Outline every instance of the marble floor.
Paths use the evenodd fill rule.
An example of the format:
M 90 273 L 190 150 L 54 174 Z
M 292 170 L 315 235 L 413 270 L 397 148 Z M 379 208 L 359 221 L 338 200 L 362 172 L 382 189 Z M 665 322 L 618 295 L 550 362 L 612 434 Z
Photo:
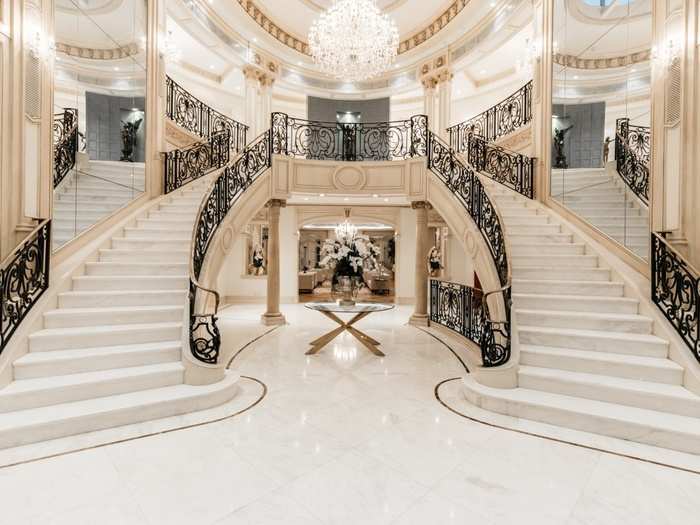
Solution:
M 304 356 L 308 341 L 333 328 L 335 324 L 297 305 L 282 308 L 290 324 L 261 337 L 238 355 L 231 366 L 241 374 L 264 382 L 268 389 L 265 399 L 245 413 L 223 421 L 0 469 L 0 522 L 4 524 L 135 524 L 307 525 L 330 524 L 528 524 L 675 525 L 700 524 L 695 497 L 700 490 L 700 475 L 493 427 L 459 417 L 436 401 L 434 390 L 438 382 L 465 374 L 461 364 L 446 347 L 429 335 L 405 324 L 411 312 L 405 307 L 368 317 L 357 326 L 382 342 L 386 357 L 377 359 L 346 334 L 314 357 Z M 226 316 L 242 326 L 256 324 L 261 307 L 248 305 L 226 309 Z

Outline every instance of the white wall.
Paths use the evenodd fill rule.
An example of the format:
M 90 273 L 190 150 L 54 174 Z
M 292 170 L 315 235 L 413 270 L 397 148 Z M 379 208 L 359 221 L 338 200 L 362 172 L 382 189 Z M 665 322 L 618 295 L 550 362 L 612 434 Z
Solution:
M 450 281 L 460 283 L 469 286 L 473 286 L 474 262 L 465 252 L 459 238 L 451 233 L 448 238 L 447 270 L 446 278 Z
M 398 239 L 396 251 L 396 273 L 395 277 L 396 295 L 396 300 L 398 304 L 413 304 L 415 296 L 415 260 L 416 256 L 415 252 L 416 236 L 416 215 L 414 210 L 409 208 L 401 208 L 399 218 Z
M 245 118 L 245 96 L 242 90 L 236 91 L 223 85 L 219 85 L 215 83 L 196 76 L 190 72 L 169 64 L 167 73 L 179 84 L 185 89 L 211 107 L 227 116 L 239 122 L 244 122 Z
M 453 87 L 453 96 L 451 116 L 451 120 L 453 125 L 467 120 L 488 109 L 507 97 L 525 84 L 527 80 L 519 76 L 514 76 L 503 82 L 496 85 L 477 88 L 471 93 L 463 97 L 459 95 L 457 90 Z

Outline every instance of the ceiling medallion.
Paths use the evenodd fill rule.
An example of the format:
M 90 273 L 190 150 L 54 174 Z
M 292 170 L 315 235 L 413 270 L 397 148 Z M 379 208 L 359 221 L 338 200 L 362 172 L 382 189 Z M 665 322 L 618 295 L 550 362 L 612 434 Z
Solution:
M 374 0 L 335 0 L 332 6 L 313 23 L 309 33 L 309 46 L 312 58 L 324 73 L 339 79 L 350 81 L 366 80 L 378 76 L 389 68 L 397 55 L 399 43 L 399 34 L 395 22 L 388 16 L 381 13 Z

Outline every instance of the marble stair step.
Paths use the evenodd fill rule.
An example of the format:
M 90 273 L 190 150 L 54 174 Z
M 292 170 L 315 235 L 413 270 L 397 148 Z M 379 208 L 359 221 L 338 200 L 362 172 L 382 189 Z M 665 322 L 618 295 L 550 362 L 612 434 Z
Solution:
M 183 317 L 184 305 L 184 300 L 182 304 L 150 306 L 120 306 L 77 308 L 61 308 L 45 312 L 43 316 L 45 328 L 64 328 L 99 325 L 103 326 L 148 323 L 173 322 L 181 321 Z
M 516 223 L 507 222 L 506 230 L 507 235 L 554 235 L 562 233 L 560 224 L 553 224 L 539 225 L 535 227 L 527 225 L 519 225 Z
M 607 331 L 535 326 L 530 326 L 519 323 L 518 330 L 520 344 L 531 345 L 548 346 L 552 347 L 636 355 L 650 357 L 668 357 L 668 342 L 654 335 Z
M 527 233 L 518 234 L 511 231 L 511 224 L 506 220 L 506 236 L 511 242 L 511 244 L 534 244 L 560 242 L 561 243 L 569 243 L 573 242 L 573 235 L 568 233 L 540 234 L 534 230 Z
M 206 409 L 219 405 L 233 397 L 238 388 L 239 375 L 229 372 L 222 381 L 210 385 L 194 386 L 183 384 L 124 394 L 7 413 L 0 415 L 0 448 L 6 448 L 109 428 L 173 416 Z
M 513 264 L 522 268 L 527 267 L 550 268 L 572 268 L 576 269 L 581 268 L 597 268 L 599 263 L 599 259 L 597 255 L 582 255 L 578 254 L 572 255 L 544 254 L 546 255 L 533 255 L 513 254 Z M 565 246 L 572 246 L 572 244 L 568 244 Z
M 100 276 L 143 276 L 147 275 L 158 276 L 179 276 L 188 275 L 189 265 L 187 262 L 169 262 L 165 263 L 153 262 L 133 262 L 133 263 L 118 261 L 102 261 L 85 263 L 86 275 Z M 186 261 L 186 256 L 181 260 Z
M 180 340 L 172 341 L 105 347 L 57 350 L 46 352 L 29 352 L 13 363 L 14 379 L 28 379 L 51 376 L 57 376 L 75 374 L 120 368 L 143 366 L 161 363 L 175 362 L 180 363 L 182 358 L 182 344 Z
M 508 389 L 497 389 L 478 384 L 470 375 L 463 379 L 467 400 L 482 408 L 516 417 L 533 420 L 564 427 L 633 441 L 694 454 L 700 453 L 700 419 L 633 407 L 522 388 Z
M 178 249 L 166 247 L 154 246 L 150 249 L 144 248 L 140 249 L 122 248 L 100 249 L 99 254 L 100 262 L 128 262 L 132 261 L 149 262 L 161 262 L 166 263 L 187 261 L 190 255 L 189 245 L 180 243 Z
M 185 292 L 189 284 L 189 278 L 187 273 L 182 273 L 177 275 L 93 275 L 77 276 L 73 278 L 73 291 L 137 291 L 141 290 L 152 291 L 172 291 Z
M 159 209 L 157 210 L 150 211 L 147 218 L 160 221 L 164 221 L 185 222 L 191 226 L 194 222 L 196 218 L 196 210 L 189 209 L 187 210 L 169 210 Z
M 512 282 L 514 293 L 533 294 L 537 294 L 574 295 L 610 297 L 622 297 L 624 293 L 624 282 L 573 280 L 527 279 L 514 278 Z
M 134 186 L 114 183 L 106 181 L 102 181 L 98 183 L 92 182 L 80 182 L 71 184 L 57 194 L 62 195 L 68 194 L 71 195 L 101 195 L 119 197 L 130 196 L 142 193 L 144 189 Z
M 100 195 L 99 194 L 91 195 L 86 195 L 80 194 L 76 195 L 61 194 L 63 195 L 58 195 L 55 201 L 66 205 L 76 206 L 79 209 L 84 206 L 94 206 L 100 204 L 115 206 L 120 206 L 132 199 L 130 196 L 117 197 Z
M 518 293 L 514 284 L 514 291 L 512 296 L 514 304 L 517 309 L 536 310 L 549 310 L 583 312 L 637 314 L 639 313 L 639 300 L 634 298 L 620 297 L 610 297 L 575 295 L 556 295 L 552 293 L 535 294 L 531 293 Z
M 638 408 L 658 411 L 696 418 L 700 417 L 700 397 L 692 393 L 680 385 L 674 385 L 571 371 L 527 366 L 520 366 L 518 373 L 519 386 L 529 389 L 629 406 Z
M 524 207 L 509 207 L 501 210 L 499 206 L 499 211 L 504 219 L 508 219 L 511 218 L 516 219 L 522 217 L 547 217 L 547 215 L 539 213 L 536 208 Z
M 578 203 L 571 203 L 573 204 L 566 203 L 565 206 L 569 208 L 581 217 L 587 217 L 590 215 L 602 215 L 626 213 L 629 216 L 640 215 L 640 210 L 631 206 L 588 206 L 578 205 Z
M 581 243 L 547 243 L 531 244 L 515 243 L 511 242 L 511 252 L 513 256 L 530 255 L 585 255 L 585 244 Z
M 172 250 L 179 253 L 183 250 L 189 252 L 191 240 L 189 237 L 169 238 L 160 238 L 132 237 L 128 238 L 124 237 L 112 237 L 112 248 L 115 250 L 134 251 L 138 252 L 143 251 L 155 251 Z
M 516 310 L 519 324 L 535 327 L 545 327 L 592 330 L 607 332 L 609 331 L 642 334 L 651 334 L 653 323 L 651 318 L 636 314 L 611 313 L 607 312 L 603 313 L 576 311 L 560 311 L 549 308 L 545 310 L 524 309 L 518 306 Z
M 679 385 L 683 383 L 684 370 L 680 365 L 666 358 L 638 356 L 627 354 L 621 354 L 533 345 L 521 345 L 520 349 L 521 357 L 521 365 L 526 365 L 544 368 L 549 368 L 638 380 Z
M 140 225 L 137 227 L 128 227 L 124 228 L 124 235 L 123 239 L 128 240 L 148 240 L 152 239 L 169 240 L 174 240 L 191 242 L 192 228 L 180 228 L 176 229 L 160 228 L 153 228 Z
M 504 221 L 508 224 L 519 225 L 523 226 L 527 225 L 532 227 L 536 227 L 542 225 L 546 226 L 550 224 L 550 220 L 547 216 L 543 215 L 526 215 L 522 216 L 510 216 L 504 217 Z
M 555 280 L 559 281 L 563 280 L 580 281 L 609 281 L 611 277 L 611 273 L 609 269 L 599 268 L 581 268 L 545 266 L 535 267 L 537 266 L 525 267 L 513 265 L 513 277 L 519 279 L 542 280 Z
M 101 290 L 97 291 L 71 291 L 58 294 L 58 308 L 82 308 L 107 307 L 180 305 L 185 303 L 186 295 L 185 290 L 138 290 L 126 291 L 120 290 L 114 291 Z
M 182 322 L 162 322 L 160 323 L 147 323 L 124 325 L 91 326 L 83 327 L 42 329 L 29 335 L 29 348 L 30 352 L 39 351 L 66 350 L 71 349 L 136 344 L 169 341 L 181 338 L 182 334 Z
M 139 219 L 137 221 L 136 229 L 156 230 L 160 231 L 164 230 L 175 231 L 180 235 L 185 234 L 187 231 L 191 235 L 194 223 L 194 218 L 179 218 L 175 216 L 168 216 L 166 217 L 159 217 Z
M 158 212 L 163 213 L 186 214 L 188 216 L 195 217 L 199 209 L 199 204 L 194 203 L 190 204 L 186 203 L 181 203 L 176 203 L 159 204 Z
M 181 362 L 173 362 L 92 372 L 18 380 L 12 382 L 0 391 L 0 413 L 5 413 L 85 400 L 181 384 L 184 378 L 184 368 Z

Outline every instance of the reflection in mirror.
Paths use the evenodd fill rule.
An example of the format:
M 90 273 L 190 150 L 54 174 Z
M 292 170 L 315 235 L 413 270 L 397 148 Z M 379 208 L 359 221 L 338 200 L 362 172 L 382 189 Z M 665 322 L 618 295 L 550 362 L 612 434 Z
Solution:
M 55 250 L 141 195 L 145 190 L 146 109 L 145 105 L 147 5 L 145 0 L 93 0 L 87 1 L 57 0 L 55 4 L 55 39 L 56 43 L 54 97 L 54 191 L 52 236 Z
M 651 0 L 554 0 L 554 11 L 551 190 L 552 197 L 588 223 L 638 256 L 648 257 L 649 233 L 648 198 L 649 194 L 651 38 Z

